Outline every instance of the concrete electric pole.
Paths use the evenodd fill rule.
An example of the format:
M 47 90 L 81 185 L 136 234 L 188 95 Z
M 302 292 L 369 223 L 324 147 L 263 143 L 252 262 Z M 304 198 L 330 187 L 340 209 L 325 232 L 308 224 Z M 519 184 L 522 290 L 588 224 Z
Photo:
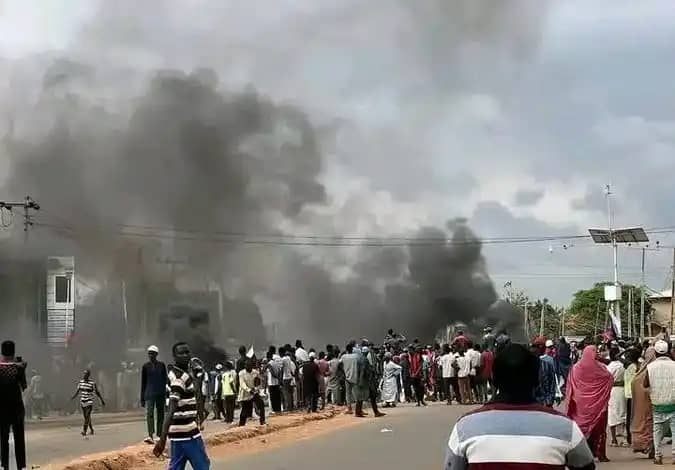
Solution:
M 670 334 L 672 334 L 675 329 L 675 248 L 673 248 L 673 264 L 672 268 L 673 270 L 672 274 L 671 287 L 671 308 L 670 329 Z
M 640 339 L 644 341 L 645 335 L 645 250 L 644 246 L 642 249 L 641 278 L 641 295 L 640 318 Z
M 20 202 L 6 201 L 0 201 L 0 210 L 5 209 L 13 213 L 14 208 L 23 208 L 24 223 L 23 221 L 24 228 L 24 232 L 28 232 L 29 227 L 33 225 L 32 217 L 29 212 L 32 210 L 39 211 L 41 206 L 28 195 L 24 200 Z

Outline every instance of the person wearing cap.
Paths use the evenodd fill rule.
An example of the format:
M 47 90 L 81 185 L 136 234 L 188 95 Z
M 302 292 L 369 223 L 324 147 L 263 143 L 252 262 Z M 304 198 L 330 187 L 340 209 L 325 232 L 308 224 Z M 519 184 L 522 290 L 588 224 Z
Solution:
M 355 414 L 356 417 L 363 417 L 367 416 L 363 409 L 363 402 L 369 400 L 375 417 L 381 417 L 386 415 L 378 410 L 377 401 L 377 395 L 378 379 L 375 371 L 368 358 L 370 347 L 364 343 L 361 347 L 361 354 L 358 359 L 357 366 L 357 371 L 358 377 L 356 386 L 354 392 L 354 396 L 356 401 Z
M 154 443 L 155 433 L 159 434 L 163 428 L 165 405 L 166 389 L 168 378 L 166 365 L 158 359 L 159 350 L 157 346 L 152 345 L 147 348 L 149 361 L 144 364 L 141 371 L 141 395 L 140 399 L 141 405 L 146 408 L 146 416 L 148 436 L 144 441 L 149 444 Z M 155 425 L 155 417 L 156 419 L 156 428 Z
M 213 409 L 214 415 L 213 420 L 220 420 L 222 415 L 224 417 L 224 409 L 222 387 L 223 365 L 219 363 L 220 364 L 216 364 L 215 369 L 213 377 L 213 384 L 212 397 Z
M 672 434 L 675 435 L 675 363 L 670 356 L 668 343 L 662 340 L 657 340 L 654 345 L 657 358 L 647 366 L 647 373 L 644 379 L 644 386 L 649 389 L 653 412 L 654 447 L 655 451 L 654 464 L 662 465 L 662 456 L 661 443 L 664 437 L 664 427 L 669 424 Z M 672 444 L 673 463 L 675 464 L 675 439 Z
M 400 379 L 401 375 L 401 366 L 397 364 L 393 361 L 393 355 L 389 352 L 384 353 L 384 361 L 382 387 L 382 399 L 385 408 L 392 407 L 396 407 L 397 402 L 399 399 L 401 387 L 401 383 Z
M 539 381 L 538 386 L 535 391 L 535 397 L 540 404 L 550 407 L 553 407 L 555 401 L 557 384 L 555 370 L 555 364 L 552 357 L 547 355 L 545 349 L 545 343 L 537 342 L 530 347 L 532 352 L 539 356 L 540 360 L 539 377 Z
M 306 401 L 308 412 L 317 412 L 318 406 L 319 391 L 320 387 L 319 384 L 320 372 L 319 367 L 315 359 L 315 352 L 311 351 L 308 355 L 308 361 L 303 363 L 301 366 L 302 376 L 302 383 L 303 391 Z

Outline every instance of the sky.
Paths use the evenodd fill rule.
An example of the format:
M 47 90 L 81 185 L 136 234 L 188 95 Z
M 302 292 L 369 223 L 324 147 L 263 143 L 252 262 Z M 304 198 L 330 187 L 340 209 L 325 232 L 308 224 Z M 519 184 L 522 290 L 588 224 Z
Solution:
M 101 3 L 79 0 L 0 0 L 0 64 L 9 69 L 43 57 L 64 55 L 113 67 L 136 69 L 211 67 L 219 73 L 222 86 L 236 88 L 250 84 L 277 100 L 302 105 L 322 132 L 322 147 L 328 157 L 322 174 L 330 204 L 307 215 L 307 226 L 288 227 L 305 233 L 326 230 L 345 234 L 380 235 L 405 233 L 420 224 L 441 224 L 450 219 L 465 218 L 481 238 L 574 235 L 608 224 L 604 186 L 611 183 L 613 216 L 615 226 L 675 227 L 675 218 L 670 175 L 675 173 L 675 89 L 671 83 L 675 68 L 675 4 L 666 0 L 506 0 L 502 2 L 421 0 L 413 7 L 401 0 L 318 0 L 248 1 L 166 0 L 144 3 L 124 1 Z M 611 251 L 585 240 L 565 239 L 548 243 L 484 246 L 490 277 L 498 288 L 508 281 L 532 297 L 545 297 L 566 305 L 574 291 L 611 277 Z M 645 275 L 650 288 L 664 290 L 670 276 L 671 250 L 648 250 Z M 635 246 L 620 249 L 620 280 L 639 283 L 641 251 Z M 16 73 L 0 80 L 0 95 L 26 89 Z M 652 235 L 652 245 L 675 246 L 675 236 L 667 232 Z

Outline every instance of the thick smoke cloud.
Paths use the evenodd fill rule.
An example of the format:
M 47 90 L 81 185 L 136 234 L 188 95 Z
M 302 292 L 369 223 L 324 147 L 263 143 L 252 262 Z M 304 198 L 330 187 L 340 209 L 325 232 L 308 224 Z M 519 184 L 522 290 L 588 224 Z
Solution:
M 414 162 L 395 148 L 383 147 L 374 154 L 360 147 L 362 164 L 352 157 L 360 153 L 352 141 L 335 148 L 316 127 L 312 117 L 340 117 L 345 111 L 319 79 L 301 87 L 300 72 L 317 57 L 311 48 L 338 44 L 342 52 L 368 45 L 376 28 L 383 34 L 371 45 L 388 50 L 381 65 L 385 74 L 393 64 L 409 64 L 405 76 L 390 75 L 395 94 L 407 95 L 425 81 L 424 95 L 444 94 L 478 80 L 488 59 L 497 56 L 506 65 L 528 58 L 536 48 L 545 6 L 522 10 L 523 1 L 427 1 L 412 9 L 405 3 L 351 1 L 330 9 L 322 2 L 306 6 L 305 12 L 289 6 L 283 18 L 295 27 L 281 27 L 265 16 L 255 28 L 237 23 L 246 16 L 239 6 L 211 3 L 207 14 L 195 6 L 194 21 L 184 22 L 184 2 L 168 1 L 133 5 L 131 18 L 127 2 L 105 2 L 65 54 L 38 58 L 27 68 L 18 63 L 11 95 L 2 98 L 12 112 L 12 130 L 3 143 L 11 168 L 4 189 L 9 194 L 30 194 L 44 205 L 28 256 L 38 259 L 51 254 L 75 254 L 79 271 L 102 282 L 144 272 L 152 280 L 157 268 L 138 261 L 139 250 L 149 246 L 171 256 L 189 260 L 189 278 L 211 278 L 250 310 L 253 301 L 267 322 L 279 325 L 279 340 L 302 335 L 318 343 L 362 335 L 377 339 L 388 326 L 405 330 L 410 335 L 428 338 L 448 323 L 459 321 L 475 326 L 488 322 L 514 323 L 513 317 L 488 318 L 497 297 L 481 254 L 481 245 L 465 223 L 453 221 L 448 227 L 411 229 L 410 234 L 422 238 L 451 238 L 452 243 L 357 249 L 249 247 L 226 243 L 214 232 L 282 233 L 300 225 L 309 233 L 323 231 L 326 219 L 341 220 L 322 178 L 327 165 L 348 163 L 351 175 L 377 165 L 362 176 L 379 179 L 375 187 L 392 188 L 387 179 L 403 179 Z M 355 75 L 354 81 L 340 84 L 347 102 L 372 92 L 381 80 Z M 138 232 L 141 225 L 172 227 L 210 235 L 197 240 L 163 231 Z M 329 224 L 332 233 L 351 232 L 366 213 L 353 217 L 344 225 Z M 135 231 L 133 237 L 120 237 L 120 231 Z M 426 146 L 421 136 L 415 147 Z M 406 47 L 391 47 L 400 40 Z M 350 148 L 348 159 L 340 152 Z

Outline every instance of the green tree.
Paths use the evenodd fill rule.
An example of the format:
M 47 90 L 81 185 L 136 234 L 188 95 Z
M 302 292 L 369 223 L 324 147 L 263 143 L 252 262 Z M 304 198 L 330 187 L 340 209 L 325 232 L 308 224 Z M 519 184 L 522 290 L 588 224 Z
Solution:
M 566 330 L 581 335 L 591 335 L 604 330 L 606 321 L 607 303 L 604 298 L 604 286 L 613 284 L 609 282 L 595 283 L 592 288 L 576 292 L 566 314 Z M 623 335 L 633 336 L 628 331 L 629 303 L 629 291 L 633 289 L 633 320 L 638 331 L 641 296 L 641 287 L 626 284 L 622 286 L 622 298 L 620 302 L 620 312 L 622 323 Z M 650 306 L 646 302 L 645 311 L 649 312 Z
M 530 299 L 523 290 L 515 288 L 509 283 L 504 286 L 505 294 L 505 298 L 519 310 L 523 310 L 527 304 L 528 318 L 527 330 L 529 333 L 529 341 L 540 334 L 542 306 L 544 306 L 544 335 L 548 338 L 553 338 L 558 337 L 561 333 L 561 321 L 563 309 L 550 304 L 546 298 L 540 299 Z
M 531 339 L 539 335 L 541 331 L 541 317 L 543 308 L 544 325 L 543 334 L 548 338 L 555 338 L 561 335 L 561 321 L 563 309 L 557 306 L 551 305 L 546 298 L 542 299 L 537 299 L 528 303 L 528 316 L 529 320 L 528 329 Z

